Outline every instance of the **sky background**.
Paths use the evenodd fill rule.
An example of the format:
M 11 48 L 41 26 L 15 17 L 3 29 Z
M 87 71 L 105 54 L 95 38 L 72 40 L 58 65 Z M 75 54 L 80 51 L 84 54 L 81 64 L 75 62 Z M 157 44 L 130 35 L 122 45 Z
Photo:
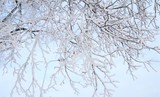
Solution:
M 121 64 L 124 63 L 120 60 L 117 60 L 117 67 L 112 71 L 116 74 L 114 78 L 115 79 L 116 79 L 120 82 L 117 84 L 117 88 L 114 88 L 113 97 L 160 97 L 160 67 L 159 63 L 154 63 L 152 64 L 153 66 L 157 71 L 157 72 L 149 68 L 150 71 L 149 72 L 144 68 L 143 67 L 133 73 L 136 75 L 137 79 L 133 80 L 130 74 L 126 72 L 127 69 L 125 65 Z M 58 86 L 59 91 L 55 91 L 48 93 L 46 97 L 50 97 L 48 96 L 51 95 L 54 97 L 91 97 L 91 96 L 93 92 L 91 87 L 85 88 L 79 88 L 80 93 L 78 96 L 73 93 L 75 92 L 71 89 L 69 84 L 66 84 L 62 86 Z M 13 87 L 15 78 L 14 78 L 12 73 L 14 69 L 8 68 L 8 73 L 3 76 L 2 75 L 2 68 L 0 68 L 1 69 L 0 72 L 1 76 L 0 77 L 0 97 L 8 97 L 12 87 Z M 159 59 L 159 55 L 153 54 L 155 53 L 150 54 L 149 52 L 145 52 L 147 53 L 155 59 Z M 14 97 L 24 97 L 23 95 L 17 96 L 19 95 L 14 95 Z M 51 68 L 50 70 L 52 70 Z

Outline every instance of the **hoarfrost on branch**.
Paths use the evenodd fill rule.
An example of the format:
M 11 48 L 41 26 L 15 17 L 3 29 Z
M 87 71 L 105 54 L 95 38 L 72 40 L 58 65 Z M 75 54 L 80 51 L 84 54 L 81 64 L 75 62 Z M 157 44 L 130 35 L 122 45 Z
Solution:
M 152 69 L 151 60 L 144 61 L 140 58 L 142 50 L 151 50 L 160 53 L 160 48 L 157 46 L 148 45 L 154 41 L 156 35 L 158 35 L 159 27 L 157 24 L 160 11 L 160 2 L 157 0 L 0 0 L 0 7 L 0 47 L 1 59 L 3 63 L 4 72 L 10 63 L 14 70 L 13 74 L 17 77 L 15 84 L 11 92 L 11 97 L 15 93 L 24 94 L 28 97 L 33 97 L 37 93 L 34 91 L 39 91 L 40 97 L 44 97 L 45 93 L 46 92 L 52 89 L 56 89 L 56 85 L 61 84 L 68 80 L 75 93 L 79 93 L 77 85 L 81 85 L 82 87 L 93 86 L 93 97 L 103 94 L 104 97 L 110 97 L 112 90 L 107 86 L 111 85 L 116 86 L 117 81 L 113 79 L 113 76 L 109 70 L 113 69 L 116 65 L 113 60 L 118 57 L 121 57 L 128 68 L 129 73 L 135 78 L 133 71 L 138 69 L 140 66 L 144 66 L 147 70 L 149 65 Z M 42 71 L 42 80 L 37 80 L 37 72 L 39 72 Z M 25 61 L 20 64 L 17 60 L 24 56 Z M 28 51 L 28 55 L 25 55 L 20 52 L 25 49 Z M 53 73 L 48 74 L 50 67 L 52 67 Z M 28 86 L 24 88 L 23 83 L 27 81 Z M 32 75 L 27 79 L 24 77 L 28 74 Z M 49 61 L 48 59 L 48 54 L 52 55 Z M 73 76 L 77 76 L 78 80 L 74 80 Z M 103 92 L 102 90 L 97 87 L 103 86 Z M 46 82 L 48 78 L 50 82 Z

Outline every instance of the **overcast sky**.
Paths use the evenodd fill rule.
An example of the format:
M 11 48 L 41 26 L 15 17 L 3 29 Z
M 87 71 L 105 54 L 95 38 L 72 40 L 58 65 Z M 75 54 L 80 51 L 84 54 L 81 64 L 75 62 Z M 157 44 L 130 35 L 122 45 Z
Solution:
M 115 79 L 116 79 L 120 82 L 117 84 L 117 88 L 114 88 L 113 97 L 160 97 L 160 67 L 159 63 L 153 63 L 153 65 L 157 71 L 158 72 L 156 72 L 151 69 L 150 68 L 150 72 L 149 72 L 145 69 L 143 67 L 136 71 L 135 70 L 135 74 L 137 77 L 136 81 L 135 79 L 134 81 L 129 73 L 126 73 L 126 67 L 123 65 L 122 64 L 116 67 L 117 68 L 113 70 L 116 74 Z M 62 86 L 64 87 L 58 86 L 58 89 L 60 90 L 49 93 L 47 97 L 49 97 L 49 95 L 52 95 L 53 97 L 91 97 L 93 91 L 92 90 L 90 87 L 85 89 L 81 88 L 79 89 L 80 93 L 78 96 L 77 96 L 72 92 L 74 92 L 70 87 L 68 84 L 64 85 Z M 14 78 L 12 73 L 12 69 L 8 69 L 8 73 L 4 76 L 0 76 L 0 97 L 9 97 L 9 94 L 14 84 Z M 156 58 L 154 59 L 158 59 L 158 56 L 153 54 L 152 56 Z M 17 96 L 17 95 L 13 97 L 23 97 L 23 95 Z M 0 74 L 2 74 L 2 69 L 1 67 Z M 123 63 L 121 62 L 119 61 L 119 63 Z

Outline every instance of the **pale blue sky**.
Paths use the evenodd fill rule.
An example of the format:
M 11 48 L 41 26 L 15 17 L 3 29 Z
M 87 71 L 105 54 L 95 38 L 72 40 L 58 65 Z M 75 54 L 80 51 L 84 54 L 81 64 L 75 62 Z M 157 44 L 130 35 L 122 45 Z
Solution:
M 150 68 L 150 72 L 149 72 L 145 69 L 143 67 L 136 71 L 135 70 L 135 74 L 137 77 L 136 81 L 135 79 L 134 81 L 129 73 L 126 73 L 126 66 L 121 64 L 122 62 L 123 61 L 119 60 L 116 62 L 119 63 L 114 71 L 116 74 L 116 76 L 114 78 L 118 80 L 120 82 L 117 84 L 117 88 L 114 88 L 113 97 L 160 97 L 160 91 L 159 93 L 160 87 L 160 76 L 159 78 L 160 72 L 160 67 L 159 63 L 153 63 L 154 68 L 158 71 L 156 72 L 151 69 Z M 85 88 L 85 89 L 80 87 L 79 89 L 80 93 L 78 96 L 75 95 L 73 90 L 71 89 L 69 84 L 66 84 L 62 86 L 57 86 L 58 91 L 50 91 L 50 93 L 47 93 L 46 97 L 50 97 L 48 96 L 51 95 L 54 97 L 91 97 L 93 90 L 91 87 Z M 11 89 L 11 88 L 14 84 L 14 78 L 12 73 L 12 69 L 8 69 L 8 73 L 4 76 L 0 76 L 0 88 L 1 94 L 0 92 L 0 97 L 9 97 L 9 93 Z M 155 54 L 156 55 L 152 54 L 153 58 L 158 59 L 159 56 Z M 23 97 L 23 95 L 18 96 L 18 95 L 13 96 L 16 97 Z M 2 69 L 1 67 L 0 74 L 2 74 Z M 150 52 L 145 52 L 148 53 Z M 51 68 L 50 70 L 52 70 Z

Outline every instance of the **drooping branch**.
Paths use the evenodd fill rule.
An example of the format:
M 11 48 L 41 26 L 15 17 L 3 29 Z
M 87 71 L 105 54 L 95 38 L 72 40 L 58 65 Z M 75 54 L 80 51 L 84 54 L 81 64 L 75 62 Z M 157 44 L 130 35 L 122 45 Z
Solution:
M 30 95 L 34 96 L 35 92 L 34 87 L 38 87 L 41 96 L 45 96 L 44 92 L 54 88 L 60 83 L 61 84 L 68 80 L 71 87 L 74 91 L 79 92 L 76 86 L 78 84 L 83 87 L 92 86 L 93 88 L 93 96 L 99 96 L 101 92 L 102 92 L 105 97 L 112 95 L 108 86 L 111 85 L 115 87 L 115 82 L 112 77 L 110 70 L 117 66 L 114 62 L 114 58 L 122 58 L 127 67 L 130 74 L 135 78 L 134 71 L 143 66 L 148 69 L 147 65 L 152 67 L 150 64 L 151 60 L 144 61 L 140 56 L 144 50 L 151 50 L 160 53 L 159 43 L 155 46 L 149 44 L 154 41 L 156 35 L 158 35 L 159 27 L 157 19 L 160 11 L 159 6 L 160 4 L 158 0 L 128 0 L 71 0 L 26 0 L 24 1 L 14 0 L 11 3 L 13 9 L 4 17 L 3 13 L 5 10 L 3 7 L 0 16 L 3 17 L 0 29 L 1 36 L 0 37 L 0 52 L 7 52 L 9 48 L 15 51 L 12 54 L 13 58 L 9 61 L 12 62 L 17 53 L 15 52 L 21 52 L 17 49 L 27 49 L 30 53 L 27 63 L 28 68 L 31 68 L 33 76 L 29 78 L 32 80 L 27 89 L 22 84 L 25 75 L 24 71 L 30 71 L 21 63 L 19 63 L 18 74 L 16 70 L 17 82 L 13 89 L 14 92 L 17 88 L 19 92 L 24 93 L 26 97 Z M 43 75 L 42 82 L 39 82 L 35 72 L 39 72 L 44 70 Z M 48 86 L 47 88 L 48 69 L 52 68 L 52 72 Z M 72 77 L 73 76 L 79 77 L 76 82 Z M 34 47 L 35 40 L 40 45 Z M 98 88 L 103 86 L 103 91 L 99 91 L 102 90 Z M 48 55 L 52 59 L 48 61 Z M 57 79 L 61 75 L 62 80 Z M 2 6 L 8 7 L 7 4 Z M 52 65 L 48 64 L 52 62 Z M 83 81 L 79 80 L 79 79 L 83 79 Z

